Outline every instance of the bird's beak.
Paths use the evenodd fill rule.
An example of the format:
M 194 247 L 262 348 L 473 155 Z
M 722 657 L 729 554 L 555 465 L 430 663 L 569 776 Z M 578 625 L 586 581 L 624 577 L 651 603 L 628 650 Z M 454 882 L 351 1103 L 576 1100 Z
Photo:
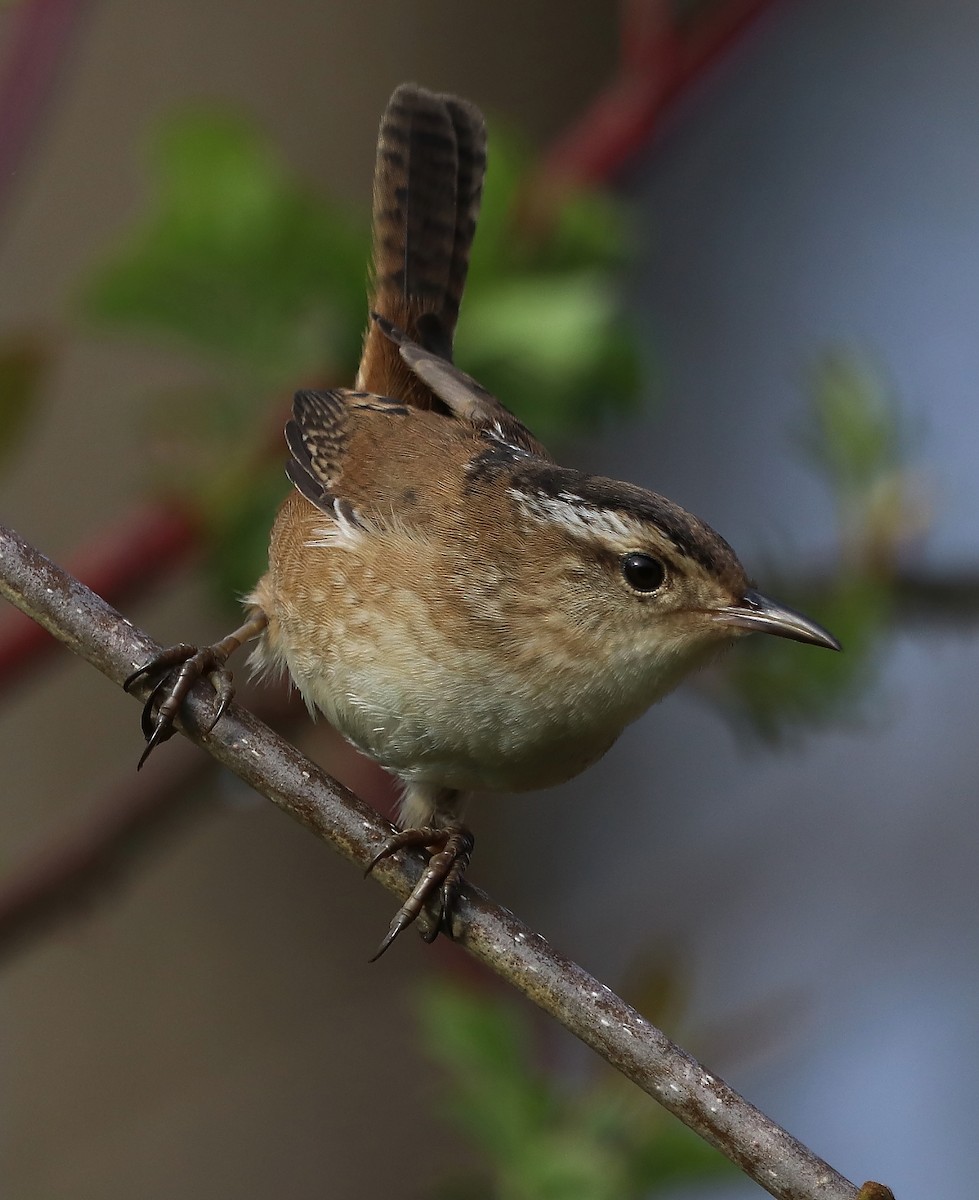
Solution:
M 741 604 L 716 610 L 715 617 L 718 622 L 739 630 L 762 632 L 839 651 L 841 647 L 840 642 L 824 628 L 799 612 L 778 603 L 749 588 L 745 593 Z

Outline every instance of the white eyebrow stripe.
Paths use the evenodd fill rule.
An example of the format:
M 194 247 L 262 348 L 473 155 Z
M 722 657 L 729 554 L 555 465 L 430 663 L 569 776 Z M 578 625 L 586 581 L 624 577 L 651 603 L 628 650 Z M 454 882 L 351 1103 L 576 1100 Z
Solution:
M 516 488 L 509 488 L 509 494 L 526 516 L 542 524 L 557 524 L 573 536 L 584 538 L 599 536 L 608 538 L 617 542 L 628 539 L 635 540 L 641 533 L 632 522 L 614 510 L 596 507 L 574 493 L 561 491 L 557 496 L 541 492 L 526 492 Z

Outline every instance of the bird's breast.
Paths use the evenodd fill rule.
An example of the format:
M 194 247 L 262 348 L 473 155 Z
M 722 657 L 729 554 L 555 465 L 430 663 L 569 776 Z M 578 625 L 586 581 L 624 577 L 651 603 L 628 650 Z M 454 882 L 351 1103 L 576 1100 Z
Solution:
M 270 569 L 253 596 L 270 618 L 258 661 L 265 666 L 284 665 L 309 706 L 320 711 L 353 744 L 406 781 L 424 781 L 453 788 L 521 791 L 552 785 L 574 776 L 603 754 L 625 726 L 649 703 L 640 678 L 607 670 L 601 644 L 583 646 L 581 629 L 536 587 L 521 587 L 509 555 L 479 549 L 493 544 L 486 534 L 477 540 L 470 555 L 446 551 L 445 537 L 380 529 L 340 543 L 317 533 L 325 517 L 307 512 L 304 536 L 280 521 L 273 536 Z

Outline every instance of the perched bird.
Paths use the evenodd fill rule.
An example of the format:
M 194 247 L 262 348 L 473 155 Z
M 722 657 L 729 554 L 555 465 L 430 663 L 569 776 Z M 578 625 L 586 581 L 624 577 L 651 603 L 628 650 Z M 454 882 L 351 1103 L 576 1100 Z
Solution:
M 354 390 L 299 391 L 287 429 L 289 493 L 272 528 L 268 570 L 247 599 L 243 626 L 212 647 L 173 647 L 134 673 L 162 677 L 144 711 L 145 755 L 169 734 L 180 703 L 198 677 L 211 677 L 224 707 L 232 692 L 226 657 L 247 639 L 260 638 L 250 661 L 261 670 L 286 669 L 311 710 L 318 710 L 355 746 L 387 769 L 402 786 L 401 830 L 382 846 L 371 865 L 406 845 L 430 850 L 429 867 L 394 919 L 377 955 L 433 901 L 432 938 L 446 922 L 474 843 L 461 819 L 463 802 L 473 790 L 530 790 L 566 781 L 602 756 L 626 727 L 701 662 L 744 633 L 759 631 L 839 650 L 837 641 L 817 624 L 755 591 L 732 548 L 706 524 L 655 492 L 555 465 L 542 445 L 496 398 L 452 364 L 452 348 L 487 162 L 482 114 L 465 100 L 403 84 L 393 94 L 381 121 L 373 196 L 373 277 L 368 328 Z

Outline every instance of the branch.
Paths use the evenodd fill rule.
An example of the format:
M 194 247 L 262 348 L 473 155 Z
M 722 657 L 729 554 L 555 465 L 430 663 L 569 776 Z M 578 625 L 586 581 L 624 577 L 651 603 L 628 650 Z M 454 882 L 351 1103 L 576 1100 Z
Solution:
M 705 1068 L 617 996 L 480 891 L 467 885 L 460 896 L 458 941 L 719 1150 L 778 1200 L 858 1200 L 858 1189 Z M 211 733 L 202 733 L 213 713 L 213 696 L 200 685 L 188 699 L 182 731 L 228 768 L 362 869 L 391 832 L 391 826 L 249 713 L 233 704 Z M 75 652 L 118 684 L 159 648 L 106 603 L 7 528 L 0 526 L 0 592 Z M 386 887 L 404 899 L 424 866 L 420 855 L 403 853 L 379 864 L 373 875 Z M 868 1191 L 866 1184 L 862 1194 L 891 1200 L 888 1190 Z
M 894 577 L 893 582 L 897 618 L 905 623 L 938 626 L 968 627 L 979 621 L 979 572 L 971 568 L 947 568 L 936 572 L 899 570 Z

